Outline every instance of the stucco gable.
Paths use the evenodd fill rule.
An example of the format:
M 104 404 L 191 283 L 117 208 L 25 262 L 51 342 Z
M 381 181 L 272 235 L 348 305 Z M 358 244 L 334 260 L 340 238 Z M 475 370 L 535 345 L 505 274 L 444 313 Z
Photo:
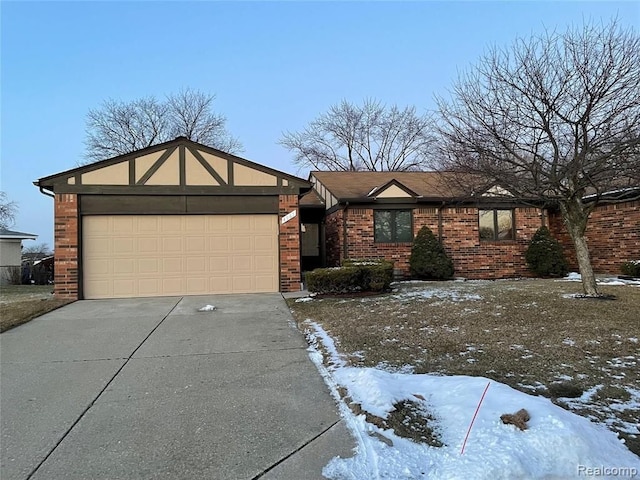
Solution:
M 56 193 L 100 193 L 118 188 L 118 192 L 135 189 L 139 193 L 146 192 L 145 188 L 173 187 L 177 189 L 205 191 L 209 189 L 211 194 L 228 194 L 232 188 L 268 188 L 270 194 L 306 191 L 310 186 L 309 182 L 297 177 L 191 141 L 183 137 L 179 137 L 173 141 L 153 146 L 148 148 L 42 178 L 33 183 Z
M 414 198 L 418 196 L 416 193 L 397 180 L 393 179 L 385 184 L 371 190 L 368 196 L 372 198 Z

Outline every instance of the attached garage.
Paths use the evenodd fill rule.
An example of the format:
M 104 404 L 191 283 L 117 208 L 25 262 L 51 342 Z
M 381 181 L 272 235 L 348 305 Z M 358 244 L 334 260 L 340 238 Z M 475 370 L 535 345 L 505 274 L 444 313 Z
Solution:
M 83 272 L 84 298 L 89 299 L 140 296 L 200 295 L 213 292 L 222 293 L 278 292 L 279 288 L 277 215 L 109 215 L 99 216 L 91 215 L 82 218 Z
M 312 187 L 304 180 L 181 138 L 165 144 L 46 177 L 34 183 L 45 193 L 50 192 L 55 199 L 55 228 L 56 294 L 63 297 L 87 299 L 290 291 L 300 289 L 300 244 L 299 197 Z

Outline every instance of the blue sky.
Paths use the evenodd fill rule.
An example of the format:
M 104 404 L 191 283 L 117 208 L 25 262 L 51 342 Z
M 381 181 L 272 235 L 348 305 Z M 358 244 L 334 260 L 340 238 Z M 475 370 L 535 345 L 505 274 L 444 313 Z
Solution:
M 434 94 L 445 95 L 459 71 L 475 63 L 488 45 L 509 45 L 516 37 L 591 20 L 607 22 L 616 15 L 624 25 L 640 26 L 639 2 L 478 2 L 266 2 L 59 2 L 1 1 L 1 189 L 20 205 L 15 229 L 40 235 L 38 241 L 53 245 L 53 200 L 43 195 L 31 183 L 39 178 L 74 167 L 83 156 L 86 112 L 108 98 L 130 100 L 151 95 L 159 97 L 189 87 L 216 94 L 215 109 L 227 117 L 227 127 L 244 145 L 243 157 L 286 172 L 307 176 L 292 164 L 292 155 L 276 143 L 284 130 L 296 131 L 343 98 L 355 103 L 371 97 L 388 104 L 415 105 L 420 112 L 433 108 Z

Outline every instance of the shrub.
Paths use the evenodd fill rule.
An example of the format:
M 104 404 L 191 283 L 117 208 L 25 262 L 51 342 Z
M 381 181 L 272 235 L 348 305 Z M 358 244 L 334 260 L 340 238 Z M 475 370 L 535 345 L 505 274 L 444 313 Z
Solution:
M 636 278 L 640 277 L 640 260 L 633 260 L 624 263 L 621 267 L 621 272 L 625 275 Z
M 340 293 L 350 293 L 364 291 L 380 292 L 389 289 L 393 276 L 393 263 L 383 260 L 349 260 L 344 261 L 342 267 L 316 269 L 306 274 L 307 289 L 312 292 L 325 294 Z
M 370 291 L 379 292 L 388 290 L 393 279 L 393 262 L 382 259 L 345 259 L 343 262 L 343 267 L 355 267 L 361 270 L 361 286 L 363 291 Z
M 417 234 L 414 240 L 409 261 L 412 276 L 423 279 L 433 279 L 438 280 L 451 278 L 454 273 L 453 263 L 445 251 L 443 246 L 428 227 L 423 226 Z
M 21 266 L 10 266 L 5 268 L 4 275 L 5 279 L 9 285 L 21 285 Z
M 358 291 L 361 285 L 360 278 L 361 277 L 360 270 L 356 267 L 338 267 L 334 268 L 324 268 L 316 269 L 306 274 L 307 289 L 311 292 L 322 293 L 345 293 Z
M 532 272 L 538 276 L 547 277 L 562 277 L 566 275 L 568 271 L 568 265 L 562 247 L 558 241 L 552 237 L 548 228 L 544 226 L 539 228 L 532 238 L 525 253 L 525 258 L 529 268 Z

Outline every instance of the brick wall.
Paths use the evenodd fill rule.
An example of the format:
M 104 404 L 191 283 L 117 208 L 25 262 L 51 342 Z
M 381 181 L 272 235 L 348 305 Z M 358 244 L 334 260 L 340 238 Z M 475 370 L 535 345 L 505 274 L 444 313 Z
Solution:
M 299 291 L 301 283 L 300 259 L 300 220 L 298 200 L 298 195 L 279 195 L 279 237 L 280 259 L 280 291 L 284 292 Z M 281 218 L 295 210 L 297 215 L 283 224 Z
M 533 235 L 542 224 L 542 211 L 537 208 L 515 208 L 515 223 L 516 231 L 515 240 L 511 241 L 480 242 L 479 238 L 478 215 L 478 208 L 444 208 L 442 213 L 443 221 L 443 243 L 447 252 L 453 259 L 456 275 L 472 279 L 493 279 L 513 277 L 531 276 L 524 258 L 524 253 Z
M 542 224 L 541 210 L 536 208 L 520 208 L 515 210 L 516 234 L 516 241 L 480 242 L 478 224 L 478 208 L 443 208 L 441 213 L 442 217 L 442 239 L 445 249 L 454 261 L 455 275 L 473 279 L 490 279 L 525 276 L 530 276 L 524 257 L 524 252 L 532 236 Z M 410 276 L 409 261 L 412 243 L 374 243 L 373 210 L 368 208 L 348 208 L 346 212 L 347 240 L 347 249 L 345 253 L 342 238 L 342 211 L 337 211 L 328 216 L 326 221 L 327 259 L 330 266 L 338 265 L 342 257 L 357 258 L 384 258 L 394 261 L 396 270 L 404 276 Z M 418 208 L 413 210 L 413 235 L 424 225 L 429 227 L 435 235 L 439 235 L 438 209 L 434 208 Z
M 77 300 L 79 290 L 78 279 L 78 244 L 79 240 L 78 233 L 78 203 L 76 194 L 56 194 L 54 202 L 55 221 L 54 228 L 54 250 L 55 254 L 54 293 L 58 297 Z
M 326 216 L 325 223 L 326 255 L 327 266 L 331 267 L 335 266 L 339 266 L 343 257 L 343 210 L 338 210 Z
M 596 208 L 591 214 L 587 228 L 586 233 L 593 268 L 596 273 L 609 274 L 620 274 L 620 265 L 626 261 L 640 259 L 640 200 L 616 204 L 604 205 Z M 561 215 L 557 212 L 549 216 L 549 224 L 552 234 L 562 243 L 571 269 L 577 272 L 578 268 L 572 241 L 564 225 Z

